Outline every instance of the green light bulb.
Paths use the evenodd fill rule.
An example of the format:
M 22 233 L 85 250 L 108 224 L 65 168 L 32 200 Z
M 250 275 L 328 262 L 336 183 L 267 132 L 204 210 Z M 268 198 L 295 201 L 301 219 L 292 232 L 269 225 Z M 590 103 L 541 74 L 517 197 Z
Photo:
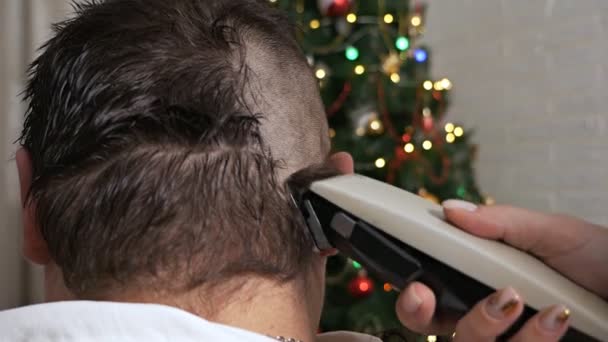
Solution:
M 360 269 L 362 267 L 361 264 L 356 261 L 352 261 L 352 264 L 355 269 Z
M 466 194 L 466 189 L 464 185 L 462 185 L 458 187 L 457 191 L 457 195 L 461 198 L 463 198 Z
M 408 49 L 409 47 L 409 41 L 407 37 L 401 36 L 397 38 L 395 44 L 396 48 L 402 51 L 404 51 Z
M 352 46 L 351 46 L 346 49 L 345 54 L 346 58 L 351 61 L 357 60 L 359 56 L 359 52 L 357 48 Z

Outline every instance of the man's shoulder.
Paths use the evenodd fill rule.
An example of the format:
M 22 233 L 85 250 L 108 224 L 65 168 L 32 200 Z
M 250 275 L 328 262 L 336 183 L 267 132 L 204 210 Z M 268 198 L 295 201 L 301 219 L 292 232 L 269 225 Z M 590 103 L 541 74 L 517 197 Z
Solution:
M 22 342 L 55 341 L 69 342 L 82 341 L 99 341 L 110 340 L 116 342 L 149 341 L 170 341 L 191 342 L 198 341 L 225 341 L 272 342 L 270 338 L 245 330 L 208 321 L 182 310 L 165 305 L 82 301 L 67 301 L 32 305 L 8 310 L 0 311 L 0 341 Z M 317 342 L 380 342 L 378 338 L 354 332 L 338 331 L 318 335 Z
M 193 341 L 237 341 L 270 342 L 267 337 L 240 329 L 207 321 L 199 317 L 178 309 L 162 305 L 79 301 L 70 301 L 33 305 L 4 311 L 0 311 L 0 341 L 60 341 L 64 342 L 109 340 L 119 342 L 146 341 Z

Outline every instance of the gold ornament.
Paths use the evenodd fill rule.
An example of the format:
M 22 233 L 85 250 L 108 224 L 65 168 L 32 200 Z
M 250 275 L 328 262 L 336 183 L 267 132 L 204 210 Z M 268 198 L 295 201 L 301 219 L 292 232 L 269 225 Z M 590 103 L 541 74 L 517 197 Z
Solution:
M 384 60 L 382 66 L 383 71 L 388 75 L 390 75 L 398 73 L 402 64 L 402 61 L 397 53 L 390 53 Z
M 399 83 L 401 79 L 400 75 L 398 73 L 394 73 L 390 75 L 390 78 L 393 83 Z
M 409 33 L 411 37 L 416 37 L 424 33 L 425 30 L 424 19 L 420 14 L 414 14 L 410 19 Z
M 369 106 L 357 111 L 352 114 L 354 123 L 355 133 L 358 136 L 372 135 L 376 136 L 384 133 L 384 126 L 382 122 L 378 117 L 378 115 L 373 106 Z
M 496 203 L 494 198 L 490 196 L 485 196 L 483 200 L 485 205 L 486 205 L 490 206 L 495 204 Z
M 439 204 L 440 202 L 439 198 L 436 196 L 428 192 L 426 189 L 422 188 L 418 191 L 418 195 L 434 203 Z

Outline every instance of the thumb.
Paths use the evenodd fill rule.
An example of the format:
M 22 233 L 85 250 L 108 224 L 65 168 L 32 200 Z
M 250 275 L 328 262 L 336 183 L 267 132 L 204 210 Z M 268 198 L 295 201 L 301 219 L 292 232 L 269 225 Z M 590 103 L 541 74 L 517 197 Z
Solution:
M 339 152 L 330 156 L 329 161 L 330 164 L 343 174 L 350 174 L 354 173 L 354 164 L 353 157 L 349 153 L 345 152 Z
M 479 237 L 495 240 L 501 240 L 512 246 L 540 257 L 549 257 L 561 253 L 564 239 L 570 238 L 572 234 L 569 228 L 580 224 L 576 219 L 559 215 L 551 215 L 508 206 L 477 206 L 472 203 L 458 200 L 448 200 L 443 203 L 444 211 L 447 220 L 461 229 Z

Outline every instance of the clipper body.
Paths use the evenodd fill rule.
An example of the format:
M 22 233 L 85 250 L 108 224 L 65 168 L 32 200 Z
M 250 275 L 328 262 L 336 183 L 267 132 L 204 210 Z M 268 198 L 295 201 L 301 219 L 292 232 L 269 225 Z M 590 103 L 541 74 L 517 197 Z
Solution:
M 530 255 L 499 242 L 482 239 L 466 233 L 446 222 L 441 207 L 406 191 L 361 175 L 343 175 L 312 183 L 309 189 L 293 196 L 303 215 L 317 247 L 321 250 L 336 248 L 345 255 L 359 262 L 381 280 L 389 283 L 399 290 L 405 288 L 411 281 L 420 281 L 432 289 L 437 298 L 436 315 L 460 317 L 477 302 L 500 288 L 513 285 L 526 301 L 524 312 L 517 322 L 503 337 L 508 337 L 517 331 L 525 321 L 543 307 L 560 303 L 567 306 L 571 313 L 571 327 L 563 341 L 600 341 L 608 339 L 608 304 L 592 293 L 578 286 Z

